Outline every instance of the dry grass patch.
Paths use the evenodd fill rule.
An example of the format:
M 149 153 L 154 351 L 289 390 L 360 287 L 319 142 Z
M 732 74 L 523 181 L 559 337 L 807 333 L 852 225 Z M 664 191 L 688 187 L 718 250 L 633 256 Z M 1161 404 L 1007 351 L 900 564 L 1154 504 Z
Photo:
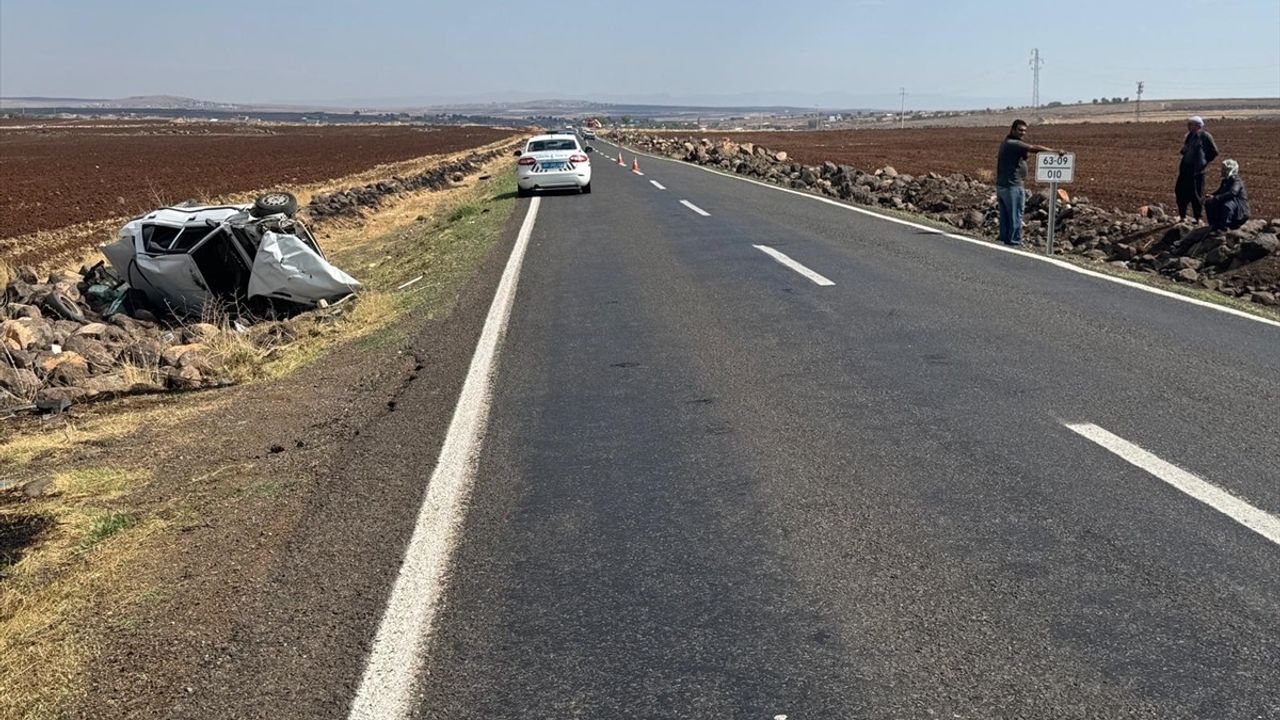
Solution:
M 79 669 L 84 658 L 93 653 L 95 640 L 73 631 L 73 622 L 80 618 L 112 612 L 120 603 L 129 604 L 137 591 L 128 581 L 126 565 L 166 523 L 154 517 L 113 507 L 115 501 L 151 480 L 147 471 L 107 467 L 92 467 L 54 472 L 42 495 L 18 501 L 8 499 L 0 507 L 0 524 L 38 517 L 39 531 L 26 538 L 26 547 L 9 547 L 8 562 L 0 568 L 0 718 L 57 718 L 67 703 L 75 699 Z

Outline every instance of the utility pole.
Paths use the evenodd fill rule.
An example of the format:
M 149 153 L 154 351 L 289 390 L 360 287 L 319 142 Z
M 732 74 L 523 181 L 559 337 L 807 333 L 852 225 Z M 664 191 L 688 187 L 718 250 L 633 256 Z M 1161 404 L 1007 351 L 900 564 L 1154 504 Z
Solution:
M 900 92 L 901 102 L 899 119 L 900 117 L 900 129 L 904 128 L 905 118 L 905 87 L 900 87 Z
M 1040 95 L 1039 91 L 1040 85 L 1040 70 L 1044 63 L 1040 56 L 1038 48 L 1032 50 L 1033 52 L 1029 64 L 1033 71 L 1033 89 L 1032 104 L 1033 110 L 1038 110 L 1040 103 Z
M 1140 123 L 1141 117 L 1141 100 L 1144 88 L 1144 81 L 1137 81 L 1136 99 L 1135 108 L 1135 120 Z

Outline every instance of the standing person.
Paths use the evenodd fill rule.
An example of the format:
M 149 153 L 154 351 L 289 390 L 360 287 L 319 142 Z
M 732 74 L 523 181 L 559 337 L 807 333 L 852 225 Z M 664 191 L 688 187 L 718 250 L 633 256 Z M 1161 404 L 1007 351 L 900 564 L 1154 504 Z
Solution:
M 1196 223 L 1201 220 L 1203 207 L 1201 199 L 1204 194 L 1204 179 L 1205 169 L 1219 154 L 1212 137 L 1204 128 L 1204 120 L 1198 116 L 1192 116 L 1186 121 L 1187 131 L 1181 151 L 1181 159 L 1175 187 L 1175 194 L 1180 220 L 1185 223 L 1187 216 L 1187 210 L 1189 205 Z
M 1240 176 L 1238 163 L 1234 160 L 1228 159 L 1223 161 L 1221 168 L 1221 183 L 1216 192 L 1205 197 L 1204 204 L 1206 219 L 1211 228 L 1218 230 L 1237 229 L 1249 220 L 1250 212 L 1247 192 Z
M 999 211 L 999 239 L 1002 244 L 1016 247 L 1021 245 L 1021 231 L 1026 199 L 1026 192 L 1023 186 L 1028 171 L 1026 159 L 1030 152 L 1052 152 L 1061 155 L 1063 151 L 1027 143 L 1023 139 L 1029 127 L 1025 121 L 1018 119 L 1013 122 L 1009 132 L 1000 147 L 997 158 L 996 189 Z

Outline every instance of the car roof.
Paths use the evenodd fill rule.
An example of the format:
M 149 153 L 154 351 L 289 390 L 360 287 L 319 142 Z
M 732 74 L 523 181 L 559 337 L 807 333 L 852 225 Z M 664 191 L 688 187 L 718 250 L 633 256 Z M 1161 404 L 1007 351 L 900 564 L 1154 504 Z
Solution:
M 558 139 L 567 137 L 576 139 L 576 135 L 569 133 L 560 132 L 558 133 L 554 132 L 535 136 L 530 138 L 528 142 L 551 139 Z

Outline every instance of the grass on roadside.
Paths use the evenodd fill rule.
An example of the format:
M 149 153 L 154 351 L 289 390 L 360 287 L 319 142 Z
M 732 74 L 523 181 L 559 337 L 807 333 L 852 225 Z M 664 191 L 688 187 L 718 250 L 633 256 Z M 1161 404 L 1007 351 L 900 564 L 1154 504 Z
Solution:
M 23 547 L 7 547 L 9 564 L 0 568 L 0 718 L 54 718 L 77 691 L 76 678 L 81 661 L 92 651 L 92 640 L 74 634 L 74 620 L 100 613 L 102 600 L 113 587 L 118 601 L 128 602 L 133 589 L 123 572 L 128 560 L 143 548 L 148 537 L 164 526 L 163 520 L 113 508 L 119 499 L 151 480 L 148 471 L 110 467 L 90 467 L 55 472 L 45 480 L 41 495 L 0 504 L 0 524 L 23 518 L 38 518 L 40 531 L 24 539 Z

